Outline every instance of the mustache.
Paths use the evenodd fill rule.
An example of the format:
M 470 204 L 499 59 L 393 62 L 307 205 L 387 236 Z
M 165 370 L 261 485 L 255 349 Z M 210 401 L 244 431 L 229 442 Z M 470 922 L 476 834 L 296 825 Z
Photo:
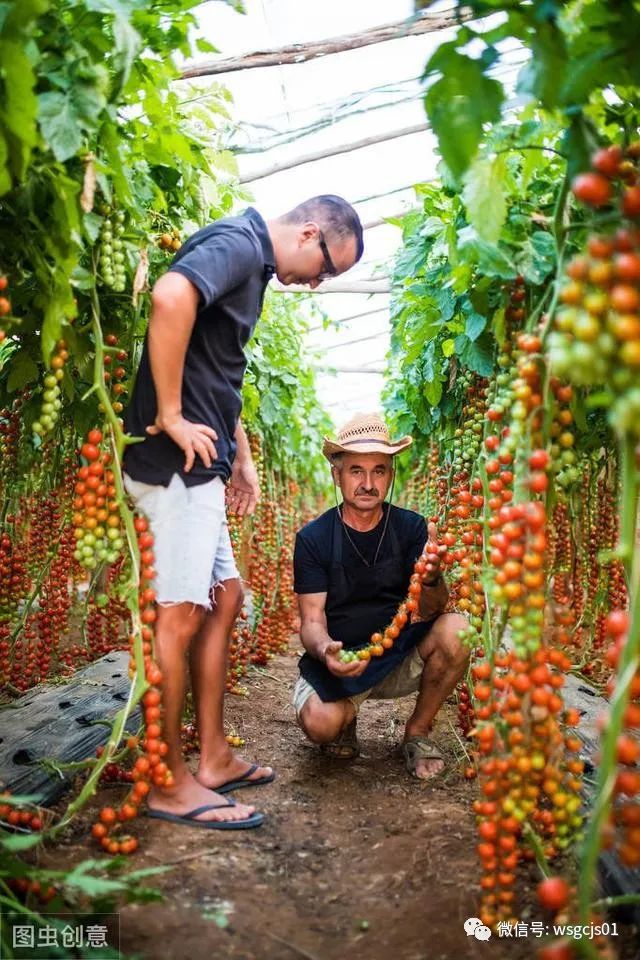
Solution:
M 361 488 L 356 491 L 355 496 L 362 495 L 366 495 L 378 497 L 379 495 L 376 489 L 369 490 Z

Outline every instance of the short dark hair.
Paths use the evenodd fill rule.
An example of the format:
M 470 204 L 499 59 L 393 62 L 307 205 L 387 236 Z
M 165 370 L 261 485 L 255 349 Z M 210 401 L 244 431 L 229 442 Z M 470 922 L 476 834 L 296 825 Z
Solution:
M 284 222 L 293 223 L 302 223 L 313 220 L 318 222 L 328 241 L 343 241 L 349 236 L 355 236 L 357 249 L 356 256 L 356 262 L 361 259 L 364 248 L 362 224 L 358 215 L 352 205 L 342 198 L 336 195 L 318 195 L 303 202 L 281 217 Z

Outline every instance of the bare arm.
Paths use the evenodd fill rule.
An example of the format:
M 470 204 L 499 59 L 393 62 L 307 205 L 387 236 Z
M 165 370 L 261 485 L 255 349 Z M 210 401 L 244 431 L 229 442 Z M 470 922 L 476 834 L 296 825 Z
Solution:
M 431 550 L 424 574 L 422 578 L 422 588 L 419 598 L 418 616 L 422 620 L 430 620 L 444 611 L 448 600 L 449 595 L 447 587 L 441 572 L 441 556 L 447 549 L 437 544 L 437 529 L 435 523 L 431 522 L 428 527 L 428 538 L 427 547 L 431 546 Z
M 191 423 L 182 417 L 182 385 L 185 356 L 195 321 L 198 304 L 198 291 L 190 281 L 179 273 L 170 271 L 158 280 L 153 289 L 148 338 L 150 365 L 156 392 L 158 408 L 155 423 L 146 428 L 149 435 L 155 435 L 164 431 L 185 451 L 185 471 L 190 471 L 197 453 L 208 468 L 217 455 L 214 442 L 218 438 L 216 433 L 209 425 Z
M 328 633 L 325 609 L 327 593 L 316 593 L 314 594 L 298 594 L 301 619 L 300 637 L 305 650 L 313 657 L 322 661 L 330 672 L 339 677 L 356 677 L 363 673 L 369 662 L 365 660 L 342 663 L 338 658 L 338 654 L 342 647 L 342 643 L 338 641 L 333 641 Z
M 449 596 L 448 590 L 443 577 L 440 575 L 433 585 L 423 583 L 421 592 L 419 596 L 419 604 L 418 611 L 420 619 L 425 620 L 431 620 L 436 616 L 444 612 Z

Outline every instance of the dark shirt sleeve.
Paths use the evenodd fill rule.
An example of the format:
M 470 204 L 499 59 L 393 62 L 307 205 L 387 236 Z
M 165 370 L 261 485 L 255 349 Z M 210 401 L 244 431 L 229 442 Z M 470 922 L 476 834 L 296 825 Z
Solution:
M 263 266 L 259 252 L 248 234 L 238 229 L 228 229 L 212 235 L 194 247 L 172 263 L 170 270 L 184 275 L 199 291 L 201 298 L 201 306 L 208 307 L 221 297 L 244 282 L 256 268 Z
M 328 591 L 329 581 L 328 564 L 322 562 L 315 549 L 312 541 L 298 533 L 296 537 L 294 552 L 294 591 L 299 594 L 318 593 L 324 593 Z

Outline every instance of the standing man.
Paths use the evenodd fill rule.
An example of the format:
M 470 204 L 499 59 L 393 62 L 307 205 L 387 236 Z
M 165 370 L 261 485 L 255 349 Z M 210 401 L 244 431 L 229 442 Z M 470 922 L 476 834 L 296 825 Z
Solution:
M 260 314 L 266 286 L 274 272 L 283 284 L 300 283 L 315 289 L 322 280 L 344 273 L 360 259 L 363 251 L 362 228 L 355 210 L 339 196 L 325 195 L 310 199 L 279 218 L 266 222 L 253 207 L 238 217 L 225 218 L 195 233 L 180 249 L 167 273 L 153 287 L 151 317 L 138 375 L 126 418 L 126 430 L 145 441 L 128 446 L 125 456 L 126 485 L 137 507 L 147 515 L 155 539 L 157 610 L 155 653 L 163 675 L 163 735 L 169 748 L 166 760 L 174 776 L 174 786 L 149 791 L 149 815 L 207 828 L 230 829 L 258 826 L 264 818 L 253 807 L 226 801 L 220 794 L 273 781 L 272 768 L 245 762 L 231 751 L 223 732 L 223 706 L 228 638 L 242 603 L 242 587 L 233 557 L 225 515 L 225 483 L 229 484 L 228 505 L 239 514 L 252 513 L 259 496 L 258 479 L 240 418 L 242 382 L 246 365 L 244 350 Z M 196 776 L 192 775 L 182 755 L 180 735 L 188 654 L 201 751 Z
M 343 502 L 304 527 L 297 535 L 294 555 L 295 585 L 301 612 L 301 639 L 306 652 L 300 660 L 300 675 L 293 696 L 299 724 L 310 739 L 332 755 L 351 759 L 357 755 L 356 718 L 361 703 L 368 698 L 391 699 L 418 692 L 415 706 L 404 731 L 403 752 L 408 773 L 427 781 L 445 770 L 443 755 L 428 735 L 437 712 L 465 672 L 469 656 L 458 635 L 467 623 L 462 615 L 444 612 L 448 594 L 437 560 L 425 566 L 416 621 L 393 627 L 394 645 L 379 658 L 342 662 L 339 651 L 367 647 L 374 632 L 384 633 L 407 595 L 411 575 L 428 539 L 436 541 L 435 523 L 428 528 L 420 515 L 384 502 L 394 479 L 393 457 L 412 444 L 411 436 L 391 442 L 385 422 L 376 414 L 358 414 L 338 432 L 337 442 L 325 437 L 322 452 L 330 461 L 333 481 L 340 488 Z

